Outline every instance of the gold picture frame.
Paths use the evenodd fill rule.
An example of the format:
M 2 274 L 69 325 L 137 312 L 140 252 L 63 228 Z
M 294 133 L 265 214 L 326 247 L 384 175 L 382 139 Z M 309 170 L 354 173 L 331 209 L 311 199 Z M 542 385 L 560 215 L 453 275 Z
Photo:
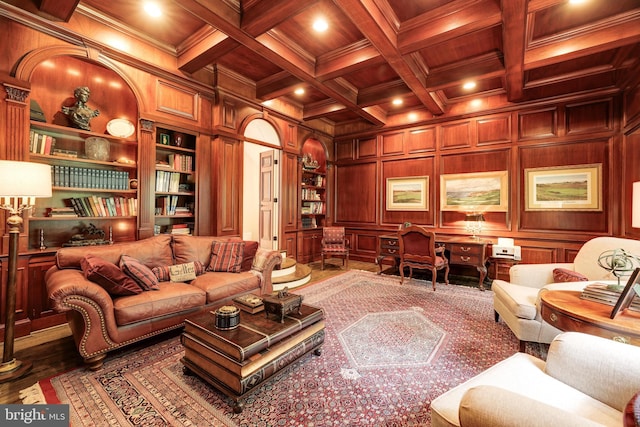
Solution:
M 558 167 L 529 168 L 525 170 L 525 211 L 602 211 L 602 164 L 594 164 L 574 165 Z
M 497 171 L 473 173 L 449 174 L 441 175 L 440 211 L 477 212 L 508 212 L 508 171 L 503 171 Z
M 428 197 L 429 199 L 429 176 L 414 176 L 416 177 L 387 178 L 386 183 L 386 209 L 389 211 L 427 211 L 429 208 Z

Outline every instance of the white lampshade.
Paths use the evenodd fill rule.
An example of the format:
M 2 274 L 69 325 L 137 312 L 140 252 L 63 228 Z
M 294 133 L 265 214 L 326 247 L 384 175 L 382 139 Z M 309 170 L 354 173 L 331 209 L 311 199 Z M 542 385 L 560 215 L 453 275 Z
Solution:
M 640 228 L 640 181 L 633 183 L 632 204 L 632 227 L 636 228 Z
M 52 196 L 51 179 L 51 166 L 44 164 L 19 161 L 14 161 L 0 160 L 0 197 L 45 198 Z

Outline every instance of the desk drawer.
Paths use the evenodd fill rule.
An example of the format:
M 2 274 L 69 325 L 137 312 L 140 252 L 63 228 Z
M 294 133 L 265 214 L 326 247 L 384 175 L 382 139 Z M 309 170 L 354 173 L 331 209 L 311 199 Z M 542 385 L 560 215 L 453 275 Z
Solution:
M 399 255 L 399 247 L 394 247 L 384 246 L 380 248 L 380 255 L 400 256 Z
M 484 249 L 484 245 L 480 245 L 461 243 L 455 243 L 449 245 L 449 250 L 452 256 L 459 257 L 469 257 L 474 256 L 480 259 L 483 255 Z
M 457 254 L 451 253 L 450 256 L 450 264 L 478 266 L 482 264 L 482 257 L 475 255 L 462 254 L 458 253 Z
M 399 246 L 399 240 L 396 238 L 389 238 L 381 237 L 380 240 L 380 244 L 382 248 L 387 247 L 392 247 L 398 248 Z

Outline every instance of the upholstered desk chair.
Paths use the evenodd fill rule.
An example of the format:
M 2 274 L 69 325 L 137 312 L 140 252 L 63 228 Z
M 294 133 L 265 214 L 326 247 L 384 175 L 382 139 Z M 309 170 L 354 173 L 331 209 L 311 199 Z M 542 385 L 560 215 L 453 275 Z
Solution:
M 404 267 L 409 267 L 409 281 L 412 276 L 413 268 L 431 270 L 432 274 L 432 282 L 433 290 L 436 291 L 437 270 L 445 269 L 444 279 L 448 286 L 449 263 L 447 258 L 443 254 L 444 248 L 436 248 L 436 238 L 435 233 L 418 226 L 410 226 L 399 231 L 399 250 L 400 262 L 399 266 L 401 277 L 401 285 L 404 280 Z
M 323 231 L 321 259 L 321 269 L 324 270 L 325 262 L 325 258 L 342 258 L 345 269 L 348 269 L 349 248 L 349 242 L 345 235 L 345 227 L 324 227 Z

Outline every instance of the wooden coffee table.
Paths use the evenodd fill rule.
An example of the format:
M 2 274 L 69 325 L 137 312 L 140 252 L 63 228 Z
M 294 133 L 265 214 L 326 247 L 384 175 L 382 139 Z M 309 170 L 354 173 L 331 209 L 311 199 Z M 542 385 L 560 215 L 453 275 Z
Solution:
M 185 355 L 181 360 L 185 374 L 196 374 L 211 385 L 234 400 L 233 410 L 237 413 L 241 412 L 243 407 L 242 400 L 263 382 L 280 370 L 311 351 L 320 356 L 325 334 L 324 315 L 322 309 L 302 304 L 300 310 L 286 315 L 282 321 L 267 318 L 264 312 L 253 314 L 241 311 L 239 327 L 231 330 L 220 330 L 215 327 L 215 308 L 208 312 L 186 319 L 181 341 L 185 349 Z
M 614 319 L 609 319 L 613 306 L 587 300 L 580 298 L 581 291 L 551 290 L 541 293 L 541 316 L 548 323 L 563 331 L 577 331 L 612 339 L 617 341 L 640 346 L 640 312 L 625 310 L 617 315 Z

